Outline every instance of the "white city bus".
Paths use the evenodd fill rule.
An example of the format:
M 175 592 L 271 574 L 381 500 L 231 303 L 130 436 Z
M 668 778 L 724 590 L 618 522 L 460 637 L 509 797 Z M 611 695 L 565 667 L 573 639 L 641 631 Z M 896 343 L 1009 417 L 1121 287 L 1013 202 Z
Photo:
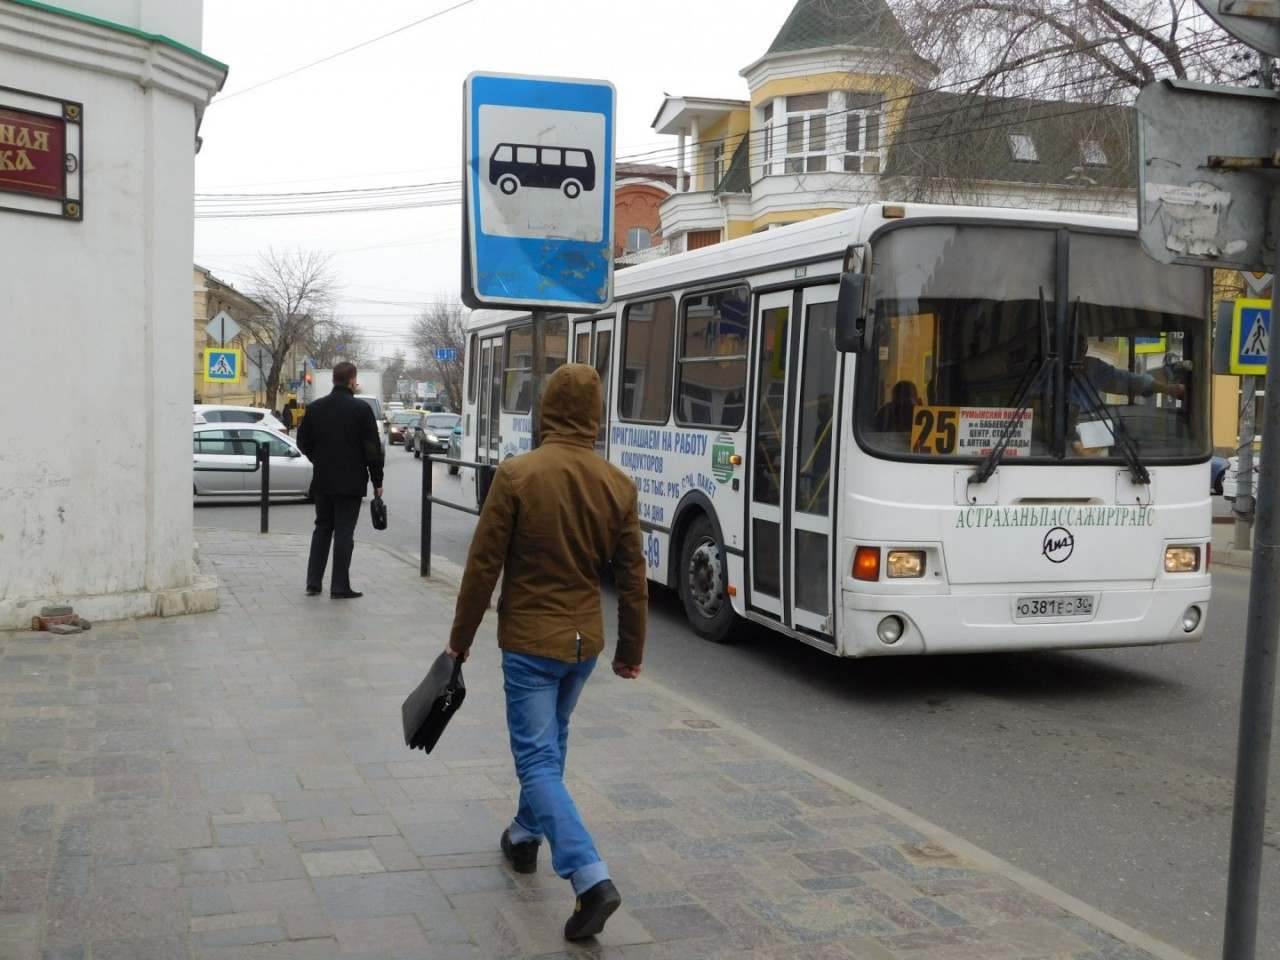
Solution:
M 598 451 L 632 478 L 637 488 L 650 578 L 678 591 L 694 630 L 711 639 L 725 639 L 739 616 L 840 656 L 859 656 L 1122 646 L 1199 640 L 1208 611 L 1211 513 L 1205 464 L 1210 455 L 1209 271 L 1160 265 L 1143 255 L 1131 221 L 1097 216 L 878 203 L 619 271 L 612 306 L 596 315 L 546 319 L 546 372 L 569 359 L 597 366 L 607 391 Z M 533 338 L 529 315 L 481 311 L 470 323 L 462 457 L 496 463 L 530 448 Z

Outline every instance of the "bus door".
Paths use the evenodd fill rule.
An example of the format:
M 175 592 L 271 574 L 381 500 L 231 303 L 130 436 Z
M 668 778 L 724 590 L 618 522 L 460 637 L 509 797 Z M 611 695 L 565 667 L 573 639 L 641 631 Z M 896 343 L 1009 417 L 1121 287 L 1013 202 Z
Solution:
M 596 451 L 603 456 L 607 456 L 610 400 L 611 369 L 614 317 L 604 317 L 578 321 L 574 329 L 574 361 L 593 365 L 600 377 L 603 388 L 603 405 L 599 430 L 595 446 Z
M 502 337 L 483 339 L 480 344 L 479 378 L 476 448 L 476 461 L 486 463 L 498 463 L 500 453 L 500 414 L 502 371 Z
M 832 592 L 830 571 L 835 453 L 836 370 L 839 360 L 832 341 L 837 287 L 829 286 L 760 296 L 756 320 L 755 391 L 751 423 L 750 495 L 747 504 L 749 540 L 748 570 L 750 606 L 792 628 L 826 636 L 832 634 L 831 615 Z

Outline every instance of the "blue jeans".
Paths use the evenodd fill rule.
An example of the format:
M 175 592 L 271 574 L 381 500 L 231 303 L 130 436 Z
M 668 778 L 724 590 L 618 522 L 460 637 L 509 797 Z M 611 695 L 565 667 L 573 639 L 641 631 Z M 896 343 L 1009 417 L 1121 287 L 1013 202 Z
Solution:
M 596 657 L 581 663 L 568 663 L 552 659 L 503 651 L 504 687 L 511 747 L 521 788 L 518 811 L 509 831 L 512 842 L 518 843 L 546 836 L 550 844 L 554 869 L 559 876 L 570 880 L 577 895 L 610 876 L 563 782 L 570 717 L 582 690 L 596 663 Z

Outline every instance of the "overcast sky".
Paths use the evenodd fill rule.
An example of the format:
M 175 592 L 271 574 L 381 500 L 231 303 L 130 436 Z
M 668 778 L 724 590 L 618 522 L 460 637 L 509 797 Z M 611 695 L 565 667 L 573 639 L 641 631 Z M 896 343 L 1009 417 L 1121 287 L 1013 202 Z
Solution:
M 205 0 L 204 52 L 231 65 L 228 83 L 205 115 L 196 170 L 197 193 L 316 191 L 455 181 L 461 177 L 461 87 L 468 72 L 479 70 L 607 79 L 618 89 L 618 156 L 650 154 L 645 161 L 673 162 L 676 138 L 659 136 L 649 127 L 666 93 L 747 98 L 740 70 L 763 54 L 793 6 L 791 0 L 650 0 L 643 4 L 584 3 L 580 0 L 479 0 L 361 49 L 236 97 L 236 92 L 451 6 L 460 0 Z M 341 314 L 361 327 L 381 353 L 407 344 L 405 331 L 418 303 L 459 294 L 460 206 L 454 205 L 384 212 L 263 219 L 197 220 L 196 261 L 237 286 L 260 249 L 301 247 L 331 252 L 342 294 Z M 443 199 L 455 200 L 460 192 L 445 186 Z

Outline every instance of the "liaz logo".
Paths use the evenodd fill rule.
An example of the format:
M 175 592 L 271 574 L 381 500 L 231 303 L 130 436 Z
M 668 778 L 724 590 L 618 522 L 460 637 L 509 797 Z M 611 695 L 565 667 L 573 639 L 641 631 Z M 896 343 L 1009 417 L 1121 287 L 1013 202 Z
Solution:
M 727 434 L 722 434 L 716 437 L 711 451 L 712 467 L 712 472 L 716 480 L 721 483 L 727 482 L 731 479 L 734 469 L 730 459 L 735 453 L 734 438 Z
M 1068 530 L 1062 527 L 1055 527 L 1046 533 L 1042 545 L 1042 555 L 1052 563 L 1061 564 L 1070 558 L 1074 550 L 1074 537 Z

